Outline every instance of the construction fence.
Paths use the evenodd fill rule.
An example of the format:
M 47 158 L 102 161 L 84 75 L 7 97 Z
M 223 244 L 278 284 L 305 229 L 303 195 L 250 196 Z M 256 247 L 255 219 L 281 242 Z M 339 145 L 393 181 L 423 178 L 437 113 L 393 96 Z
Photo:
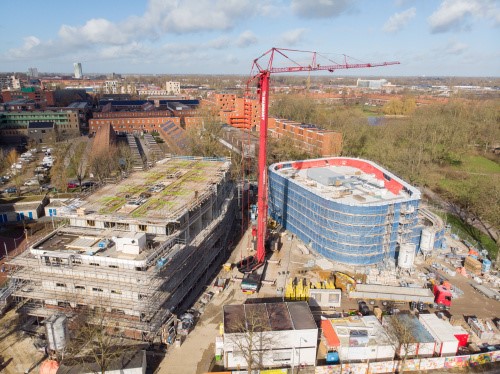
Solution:
M 481 365 L 500 362 L 500 351 L 493 351 L 484 353 L 447 357 L 437 357 L 417 359 L 407 359 L 404 366 L 404 371 L 417 371 L 474 367 Z M 348 363 L 335 365 L 317 366 L 314 368 L 301 368 L 299 372 L 304 372 L 318 374 L 365 374 L 388 373 L 394 373 L 402 370 L 402 361 L 384 361 L 382 362 L 360 363 Z M 279 369 L 255 370 L 251 374 L 292 374 L 298 372 L 296 367 L 294 371 L 290 368 L 279 368 Z M 248 371 L 243 371 L 233 371 L 219 372 L 219 374 L 249 374 Z

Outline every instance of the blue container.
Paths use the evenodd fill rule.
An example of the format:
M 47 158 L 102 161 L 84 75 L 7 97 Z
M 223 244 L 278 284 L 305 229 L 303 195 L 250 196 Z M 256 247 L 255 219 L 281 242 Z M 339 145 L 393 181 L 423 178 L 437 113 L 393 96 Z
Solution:
M 491 261 L 487 259 L 483 259 L 482 264 L 482 273 L 486 273 L 490 271 L 491 265 Z
M 338 352 L 334 351 L 335 352 L 328 352 L 326 356 L 326 363 L 329 364 L 337 364 L 341 361 L 339 361 L 339 356 Z

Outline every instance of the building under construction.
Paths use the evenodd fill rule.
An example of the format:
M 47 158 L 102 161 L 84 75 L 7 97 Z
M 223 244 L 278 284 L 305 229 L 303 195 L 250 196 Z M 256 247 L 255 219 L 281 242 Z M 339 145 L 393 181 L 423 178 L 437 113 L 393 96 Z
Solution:
M 81 311 L 99 311 L 127 337 L 151 341 L 157 337 L 171 314 L 186 308 L 207 280 L 214 268 L 223 261 L 232 233 L 235 211 L 234 187 L 229 174 L 230 163 L 227 159 L 172 158 L 163 160 L 150 170 L 136 173 L 116 184 L 105 186 L 86 198 L 68 201 L 64 207 L 58 207 L 55 215 L 67 219 L 69 224 L 58 229 L 34 244 L 22 254 L 10 261 L 13 270 L 10 275 L 18 286 L 14 296 L 24 300 L 21 310 L 30 315 L 44 318 L 61 311 L 70 316 Z
M 271 217 L 300 239 L 313 250 L 329 259 L 348 264 L 359 265 L 375 264 L 390 259 L 395 259 L 402 249 L 415 252 L 419 249 L 422 227 L 418 223 L 418 211 L 421 195 L 418 190 L 386 170 L 370 161 L 352 158 L 334 157 L 273 164 L 269 169 L 269 206 Z

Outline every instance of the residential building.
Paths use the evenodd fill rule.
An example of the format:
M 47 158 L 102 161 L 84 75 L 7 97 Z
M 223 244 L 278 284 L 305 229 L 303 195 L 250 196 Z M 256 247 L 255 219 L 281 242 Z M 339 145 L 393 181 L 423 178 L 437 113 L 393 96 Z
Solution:
M 342 134 L 338 132 L 330 130 L 325 130 L 311 124 L 306 124 L 284 119 L 268 118 L 268 135 L 274 138 L 279 139 L 286 137 L 291 138 L 299 148 L 304 150 L 313 155 L 317 155 L 323 157 L 340 155 L 342 150 Z M 260 131 L 260 122 L 256 127 L 256 131 Z
M 237 128 L 254 129 L 258 126 L 260 118 L 260 107 L 258 100 L 247 98 L 239 98 L 234 94 L 215 94 L 214 97 L 215 106 L 218 108 L 220 117 L 222 122 Z
M 0 134 L 2 137 L 21 136 L 28 137 L 28 124 L 35 122 L 50 122 L 54 123 L 56 131 L 60 137 L 72 136 L 79 135 L 80 131 L 80 123 L 78 113 L 74 111 L 61 109 L 61 110 L 32 111 L 26 112 L 4 112 L 0 113 Z
M 141 117 L 137 116 L 137 113 L 126 113 L 131 116 L 123 117 L 103 118 L 89 119 L 89 133 L 94 135 L 103 124 L 110 124 L 115 132 L 118 134 L 135 133 L 142 133 L 155 131 L 159 131 L 160 125 L 170 122 L 180 126 L 180 118 L 176 117 L 149 117 L 147 114 Z
M 269 215 L 287 230 L 294 234 L 313 251 L 331 260 L 352 265 L 369 265 L 396 258 L 399 247 L 412 244 L 418 251 L 422 229 L 418 224 L 418 209 L 421 197 L 420 191 L 373 162 L 367 160 L 343 157 L 326 158 L 283 162 L 274 164 L 269 167 Z
M 84 200 L 74 199 L 64 206 L 58 207 L 56 216 L 66 219 L 69 223 L 30 245 L 26 251 L 10 261 L 12 271 L 9 275 L 19 286 L 13 294 L 24 301 L 18 312 L 46 319 L 58 311 L 70 316 L 99 310 L 108 325 L 113 326 L 114 332 L 133 339 L 156 342 L 160 340 L 164 325 L 172 320 L 172 315 L 192 304 L 204 285 L 200 279 L 208 279 L 226 258 L 226 248 L 234 232 L 233 222 L 236 212 L 233 183 L 230 179 L 230 160 L 188 157 L 164 159 L 148 170 L 134 173 L 121 182 L 100 188 Z
M 168 81 L 167 81 L 165 85 L 165 88 L 166 94 L 171 95 L 179 95 L 180 93 L 180 82 Z
M 36 143 L 37 144 L 48 143 L 48 144 L 56 142 L 57 138 L 57 130 L 55 126 L 54 122 L 30 122 L 28 125 L 28 139 Z
M 48 202 L 46 196 L 31 196 L 28 198 L 23 197 L 7 198 L 0 198 L 0 224 L 11 223 L 18 223 L 27 220 L 34 220 L 44 216 L 44 207 Z

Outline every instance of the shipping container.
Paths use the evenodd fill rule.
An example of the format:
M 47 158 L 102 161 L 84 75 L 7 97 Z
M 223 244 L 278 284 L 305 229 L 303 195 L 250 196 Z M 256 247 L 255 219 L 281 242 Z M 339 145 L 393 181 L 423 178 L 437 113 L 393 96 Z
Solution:
M 439 318 L 434 314 L 420 314 L 419 320 L 435 340 L 435 345 L 434 352 L 440 356 L 454 356 L 458 349 L 458 339 L 454 336 L 455 332 L 454 328 L 450 323 Z

